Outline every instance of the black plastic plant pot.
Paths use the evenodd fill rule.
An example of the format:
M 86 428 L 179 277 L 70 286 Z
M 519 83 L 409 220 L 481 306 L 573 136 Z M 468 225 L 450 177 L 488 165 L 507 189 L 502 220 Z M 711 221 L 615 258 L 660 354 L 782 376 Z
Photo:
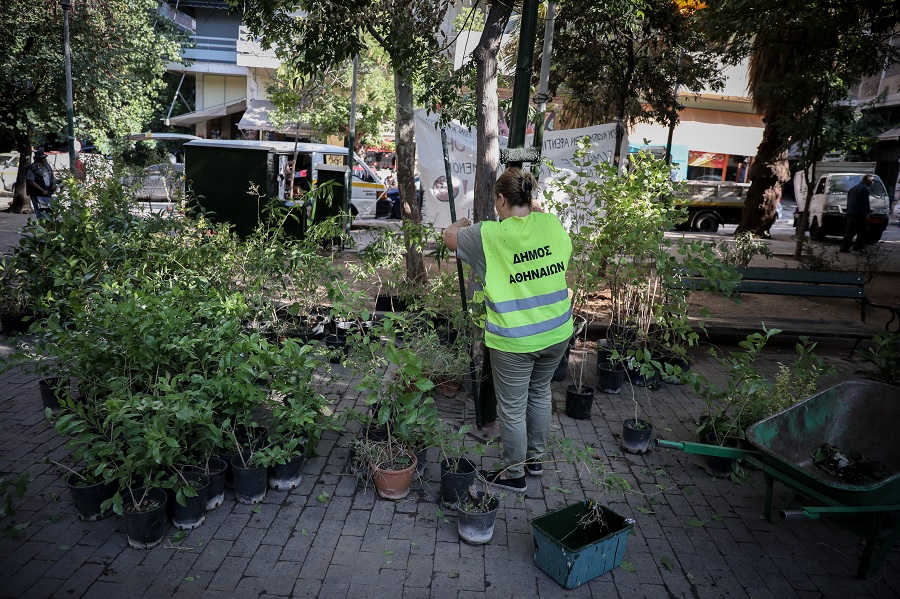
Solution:
M 639 387 L 656 387 L 660 381 L 660 377 L 654 370 L 652 374 L 646 376 L 641 373 L 640 368 L 634 368 L 626 367 L 626 374 L 632 385 Z
M 601 392 L 609 394 L 619 394 L 625 379 L 625 370 L 621 365 L 615 364 L 610 365 L 598 363 L 598 386 Z
M 295 456 L 285 464 L 277 464 L 269 468 L 268 475 L 268 485 L 270 489 L 287 491 L 298 487 L 302 480 L 302 471 L 305 464 L 305 456 L 301 454 Z
M 226 477 L 228 469 L 228 464 L 225 460 L 215 457 L 208 458 L 206 473 L 210 481 L 209 487 L 207 489 L 207 500 L 206 507 L 207 511 L 215 509 L 223 504 L 226 484 Z
M 167 496 L 165 491 L 161 489 L 152 489 L 146 494 L 144 504 L 150 504 L 146 511 L 138 511 L 133 504 L 129 502 L 124 506 L 123 517 L 123 522 L 129 545 L 136 549 L 149 549 L 159 544 L 163 539 L 167 526 Z
M 32 316 L 24 314 L 5 314 L 0 316 L 0 327 L 4 336 L 10 336 L 27 333 L 33 320 Z
M 117 488 L 115 483 L 111 482 L 86 485 L 78 484 L 82 480 L 77 474 L 73 473 L 67 477 L 65 481 L 70 493 L 77 516 L 80 520 L 94 522 L 110 516 L 113 512 L 111 508 L 102 511 L 101 506 L 103 502 L 113 497 Z
M 481 545 L 489 543 L 493 536 L 495 521 L 500 500 L 495 496 L 485 496 L 484 492 L 479 492 L 475 498 L 462 501 L 457 505 L 457 512 L 458 534 L 465 543 L 472 545 Z M 471 509 L 474 505 L 475 509 Z
M 455 510 L 457 504 L 469 496 L 469 488 L 474 482 L 476 475 L 476 466 L 472 461 L 466 458 L 460 458 L 456 464 L 456 468 L 451 469 L 448 461 L 444 460 L 440 462 L 441 476 L 441 493 L 442 505 Z
M 196 490 L 196 496 L 190 497 L 184 496 L 185 506 L 173 499 L 171 506 L 173 526 L 179 530 L 192 530 L 202 525 L 205 520 L 207 508 L 208 492 L 211 478 L 201 472 L 191 471 L 183 474 L 184 478 Z
M 58 377 L 43 379 L 39 380 L 39 387 L 43 408 L 50 408 L 54 413 L 62 408 L 59 402 L 60 398 L 64 399 L 68 392 L 68 389 L 61 389 L 61 379 Z
M 348 354 L 348 348 L 346 344 L 346 337 L 341 335 L 327 335 L 324 340 L 327 348 L 338 352 L 337 355 L 333 355 L 330 359 L 330 363 L 335 364 L 340 364 L 342 354 L 345 358 Z
M 379 312 L 402 312 L 407 310 L 407 303 L 399 298 L 400 297 L 389 295 L 378 295 L 376 298 L 375 310 Z
M 704 458 L 706 472 L 711 476 L 718 478 L 728 478 L 734 470 L 736 463 L 736 458 L 706 455 Z M 721 445 L 725 447 L 739 447 L 740 443 L 738 439 L 727 437 Z M 705 438 L 706 443 L 712 445 L 719 445 L 715 433 L 708 433 Z
M 689 372 L 691 367 L 691 363 L 689 359 L 678 356 L 668 356 L 663 359 L 663 365 L 668 364 L 676 369 L 681 371 L 682 374 Z M 683 383 L 679 376 L 666 374 L 665 373 L 661 375 L 663 382 L 674 385 L 679 385 Z
M 234 478 L 234 490 L 236 499 L 239 503 L 251 505 L 260 503 L 266 495 L 268 472 L 266 467 L 259 467 L 245 464 L 247 456 L 236 455 L 230 460 Z
M 647 452 L 652 438 L 653 428 L 650 422 L 639 419 L 626 419 L 623 423 L 623 432 L 622 436 L 623 442 L 622 448 L 628 453 L 640 455 Z
M 566 387 L 566 406 L 565 411 L 566 415 L 574 419 L 583 420 L 589 420 L 591 417 L 591 411 L 594 400 L 595 391 L 592 387 L 584 386 L 579 387 L 573 384 Z

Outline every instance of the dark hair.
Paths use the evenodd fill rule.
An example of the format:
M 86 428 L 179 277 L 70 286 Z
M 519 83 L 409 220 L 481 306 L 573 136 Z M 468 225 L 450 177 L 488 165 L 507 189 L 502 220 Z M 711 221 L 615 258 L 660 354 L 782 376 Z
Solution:
M 499 176 L 496 186 L 496 193 L 502 194 L 510 204 L 514 206 L 525 205 L 530 205 L 532 201 L 532 192 L 537 188 L 537 182 L 531 173 L 517 168 L 508 168 Z
M 864 175 L 861 181 L 862 183 L 866 184 L 866 183 L 870 184 L 874 183 L 874 176 L 870 174 L 865 174 L 867 175 Z

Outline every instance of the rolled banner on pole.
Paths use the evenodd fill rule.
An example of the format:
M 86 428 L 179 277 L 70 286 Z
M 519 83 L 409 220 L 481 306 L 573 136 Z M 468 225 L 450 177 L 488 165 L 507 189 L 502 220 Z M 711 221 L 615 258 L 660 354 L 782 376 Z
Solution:
M 451 222 L 456 222 L 455 193 L 450 162 L 446 131 L 445 127 L 441 129 L 441 137 L 449 204 L 451 218 Z M 469 379 L 472 389 L 476 415 L 476 424 L 479 429 L 483 426 L 478 386 L 475 380 L 475 364 L 472 343 L 469 347 L 470 370 Z M 459 286 L 463 312 L 468 312 L 463 267 L 461 261 L 457 259 L 457 266 Z

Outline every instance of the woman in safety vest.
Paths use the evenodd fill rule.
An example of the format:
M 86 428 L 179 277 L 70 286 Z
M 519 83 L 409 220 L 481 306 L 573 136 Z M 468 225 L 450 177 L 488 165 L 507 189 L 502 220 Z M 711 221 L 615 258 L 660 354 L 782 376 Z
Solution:
M 489 350 L 497 398 L 497 405 L 504 469 L 491 472 L 479 471 L 480 477 L 494 486 L 518 492 L 526 491 L 525 473 L 538 476 L 544 471 L 538 457 L 546 451 L 551 419 L 551 379 L 573 333 L 572 308 L 566 281 L 566 270 L 572 251 L 571 239 L 556 216 L 544 213 L 532 195 L 537 183 L 531 174 L 511 167 L 501 174 L 496 185 L 495 207 L 501 222 L 487 221 L 471 224 L 466 217 L 454 223 L 443 232 L 444 243 L 457 252 L 457 258 L 469 263 L 483 283 L 486 309 L 485 343 Z

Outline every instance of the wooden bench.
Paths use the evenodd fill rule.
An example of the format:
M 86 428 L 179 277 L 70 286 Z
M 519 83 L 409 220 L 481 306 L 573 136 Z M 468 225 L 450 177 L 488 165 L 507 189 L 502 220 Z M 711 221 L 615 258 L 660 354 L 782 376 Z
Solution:
M 894 330 L 900 329 L 900 307 L 875 304 L 866 295 L 864 277 L 859 274 L 840 272 L 827 272 L 780 268 L 747 267 L 737 269 L 742 276 L 742 280 L 734 290 L 739 294 L 765 294 L 804 297 L 841 298 L 858 301 L 860 306 L 860 321 L 866 322 L 866 308 L 871 307 L 889 310 L 891 316 L 884 328 L 890 332 L 895 319 L 897 324 Z M 706 279 L 685 273 L 682 279 L 682 287 L 688 289 L 707 289 L 709 286 Z

